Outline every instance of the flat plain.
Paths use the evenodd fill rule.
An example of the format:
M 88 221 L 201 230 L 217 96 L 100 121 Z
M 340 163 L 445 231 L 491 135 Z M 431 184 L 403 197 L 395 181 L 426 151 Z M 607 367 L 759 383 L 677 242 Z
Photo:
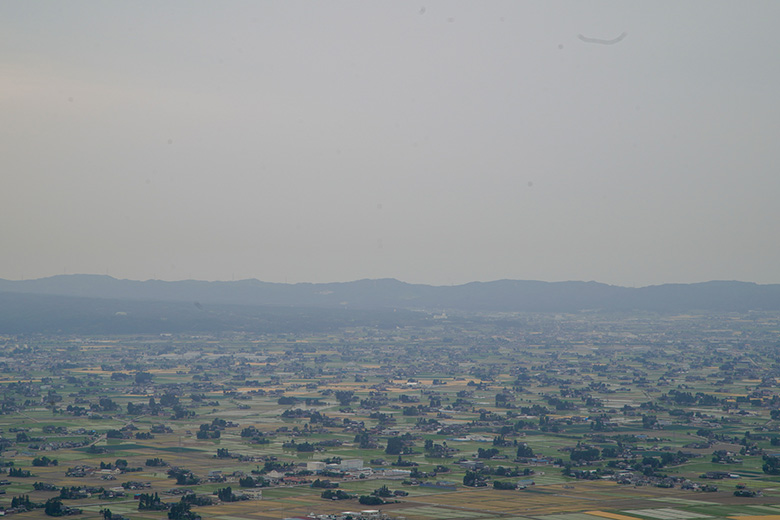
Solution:
M 780 517 L 780 317 L 775 313 L 677 315 L 644 313 L 582 314 L 470 314 L 430 317 L 407 326 L 354 325 L 325 332 L 303 332 L 128 335 L 124 336 L 18 335 L 1 337 L 0 372 L 3 483 L 0 503 L 8 514 L 44 519 L 46 512 L 79 512 L 81 518 L 159 518 L 270 519 L 324 515 L 360 518 L 360 511 L 379 509 L 386 517 L 411 519 L 550 520 L 689 520 L 702 519 L 773 520 Z M 159 508 L 141 510 L 141 495 L 157 495 Z M 345 492 L 341 501 L 322 497 L 326 490 Z

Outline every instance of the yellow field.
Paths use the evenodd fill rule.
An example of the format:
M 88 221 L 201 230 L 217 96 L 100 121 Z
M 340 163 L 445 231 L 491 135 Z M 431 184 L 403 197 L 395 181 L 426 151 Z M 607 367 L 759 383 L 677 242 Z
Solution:
M 441 509 L 442 518 L 448 518 L 446 510 L 467 511 L 497 515 L 517 514 L 524 515 L 538 515 L 585 511 L 598 502 L 602 503 L 606 500 L 614 500 L 613 492 L 621 489 L 613 482 L 594 482 L 576 486 L 576 490 L 563 489 L 562 485 L 535 486 L 533 490 L 515 491 L 498 491 L 486 488 L 478 489 L 461 489 L 456 492 L 431 494 L 404 500 L 404 505 L 423 504 Z M 638 493 L 631 489 L 631 495 L 636 498 L 653 496 L 649 494 Z M 414 516 L 403 511 L 404 516 Z M 631 498 L 627 496 L 619 498 Z
M 635 517 L 620 514 L 612 513 L 601 511 L 586 511 L 586 513 L 592 515 L 610 519 L 615 520 L 639 520 Z

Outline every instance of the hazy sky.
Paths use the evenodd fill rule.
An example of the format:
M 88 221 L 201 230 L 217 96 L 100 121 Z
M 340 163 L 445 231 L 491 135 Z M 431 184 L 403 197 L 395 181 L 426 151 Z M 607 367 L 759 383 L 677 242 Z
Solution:
M 418 283 L 449 284 L 492 279 L 592 280 L 626 286 L 728 279 L 780 283 L 780 2 L 688 1 L 600 2 L 506 1 L 151 2 L 39 2 L 4 0 L 0 12 L 0 279 L 33 278 L 65 273 L 106 273 L 119 278 L 298 281 L 322 282 L 387 277 Z M 610 45 L 587 39 L 611 40 L 625 37 Z

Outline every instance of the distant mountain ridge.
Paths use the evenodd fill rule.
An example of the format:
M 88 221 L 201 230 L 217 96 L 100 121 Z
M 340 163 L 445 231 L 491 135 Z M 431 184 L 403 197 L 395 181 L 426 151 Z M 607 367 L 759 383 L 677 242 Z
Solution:
M 59 275 L 51 277 L 24 281 L 0 280 L 0 292 L 11 298 L 11 293 L 154 302 L 184 302 L 202 305 L 230 305 L 368 309 L 396 308 L 403 309 L 523 312 L 573 312 L 588 309 L 614 311 L 646 310 L 662 312 L 780 310 L 780 284 L 761 285 L 749 282 L 717 281 L 688 284 L 668 284 L 638 288 L 614 286 L 596 282 L 554 282 L 507 280 L 475 282 L 454 286 L 436 286 L 406 283 L 393 279 L 360 280 L 351 282 L 290 284 L 263 282 L 254 279 L 228 282 L 211 282 L 191 280 L 169 282 L 157 280 L 139 281 L 118 279 L 105 275 Z

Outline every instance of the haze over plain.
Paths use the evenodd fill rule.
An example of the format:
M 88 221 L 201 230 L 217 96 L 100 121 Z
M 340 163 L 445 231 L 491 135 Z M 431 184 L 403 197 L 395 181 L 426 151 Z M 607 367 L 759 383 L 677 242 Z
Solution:
M 776 139 L 780 132 L 778 3 L 774 2 L 399 2 L 377 3 L 231 2 L 37 3 L 13 1 L 0 3 L 0 110 L 2 114 L 0 216 L 0 278 L 21 280 L 65 273 L 106 273 L 118 278 L 297 281 L 319 282 L 391 277 L 414 283 L 451 284 L 493 279 L 591 280 L 627 286 L 726 279 L 778 283 L 780 160 Z

